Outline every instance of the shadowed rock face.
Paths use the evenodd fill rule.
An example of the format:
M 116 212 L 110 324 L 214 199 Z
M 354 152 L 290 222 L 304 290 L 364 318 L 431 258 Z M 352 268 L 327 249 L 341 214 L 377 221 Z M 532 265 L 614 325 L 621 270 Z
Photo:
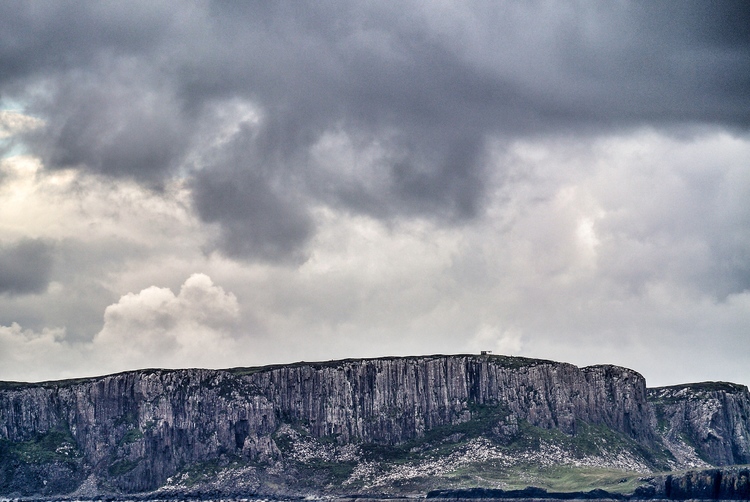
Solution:
M 648 485 L 635 494 L 644 498 L 650 498 L 674 500 L 750 500 L 750 471 L 746 468 L 731 468 L 727 469 L 711 469 L 700 471 L 690 471 L 675 475 L 658 476 L 650 479 Z
M 750 394 L 747 387 L 737 384 L 709 382 L 649 389 L 648 394 L 653 411 L 655 424 L 660 433 L 664 436 L 666 444 L 677 444 L 681 442 L 694 449 L 700 458 L 711 464 L 719 466 L 750 463 Z
M 420 437 L 433 428 L 467 423 L 480 414 L 497 422 L 497 429 L 512 430 L 519 421 L 544 429 L 557 429 L 572 436 L 581 422 L 606 427 L 628 437 L 647 450 L 661 443 L 652 423 L 655 415 L 648 404 L 644 378 L 634 371 L 610 365 L 579 368 L 569 364 L 512 357 L 464 355 L 333 361 L 228 370 L 143 370 L 90 379 L 32 384 L 0 383 L 0 493 L 41 494 L 67 493 L 95 478 L 105 489 L 128 492 L 153 490 L 190 465 L 210 466 L 219 459 L 240 459 L 247 465 L 275 465 L 283 459 L 284 426 L 302 426 L 312 437 L 342 445 L 351 444 L 396 445 Z M 744 458 L 730 445 L 733 457 L 718 456 L 723 462 Z M 727 453 L 711 447 L 709 455 Z

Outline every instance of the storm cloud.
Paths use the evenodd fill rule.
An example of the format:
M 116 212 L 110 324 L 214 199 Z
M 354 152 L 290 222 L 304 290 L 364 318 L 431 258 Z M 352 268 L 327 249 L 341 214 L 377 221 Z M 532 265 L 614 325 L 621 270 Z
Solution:
M 40 240 L 25 239 L 15 243 L 0 245 L 0 294 L 12 294 L 10 295 L 40 293 L 46 289 L 50 279 L 53 258 L 53 254 L 50 245 Z
M 301 252 L 313 232 L 307 213 L 311 204 L 328 204 L 380 218 L 422 217 L 455 223 L 476 217 L 486 205 L 487 140 L 542 134 L 596 133 L 650 123 L 669 125 L 722 124 L 743 129 L 750 125 L 748 34 L 749 8 L 741 2 L 667 3 L 630 2 L 607 6 L 592 3 L 570 6 L 484 2 L 436 5 L 426 11 L 417 4 L 287 3 L 234 5 L 222 2 L 195 2 L 174 10 L 165 3 L 131 3 L 128 7 L 82 2 L 49 5 L 34 2 L 3 7 L 2 95 L 23 103 L 47 125 L 28 138 L 49 169 L 73 167 L 115 178 L 131 178 L 159 188 L 168 177 L 194 172 L 195 206 L 203 219 L 220 225 L 222 237 L 215 242 L 228 255 L 269 260 L 283 247 L 280 258 Z M 329 134 L 344 134 L 359 157 L 347 177 L 332 174 L 311 159 L 312 150 Z M 241 118 L 216 113 L 229 99 L 244 102 L 258 111 L 253 127 L 240 127 Z M 300 192 L 291 207 L 257 170 L 273 171 L 274 182 Z M 364 158 L 363 152 L 377 147 L 378 158 Z M 235 159 L 230 169 L 214 157 Z M 224 126 L 224 138 L 215 133 Z
M 552 358 L 566 347 L 602 346 L 633 339 L 631 358 L 642 355 L 641 340 L 700 336 L 685 320 L 705 308 L 729 346 L 741 340 L 739 327 L 750 315 L 742 305 L 750 287 L 750 149 L 750 5 L 741 1 L 532 2 L 228 2 L 210 0 L 187 2 L 30 2 L 0 5 L 0 147 L 5 155 L 0 170 L 0 225 L 7 235 L 0 253 L 0 322 L 9 337 L 67 328 L 69 341 L 89 341 L 102 326 L 102 309 L 124 294 L 153 286 L 175 290 L 187 276 L 203 271 L 237 295 L 239 325 L 254 333 L 267 358 L 284 356 L 275 351 L 281 339 L 326 358 L 334 347 L 366 351 L 473 350 L 483 344 Z

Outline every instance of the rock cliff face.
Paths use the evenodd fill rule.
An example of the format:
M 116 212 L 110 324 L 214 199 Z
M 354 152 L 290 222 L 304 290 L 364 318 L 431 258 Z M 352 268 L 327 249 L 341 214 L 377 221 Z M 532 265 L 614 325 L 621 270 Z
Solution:
M 694 452 L 698 459 L 710 464 L 719 466 L 750 463 L 750 394 L 747 387 L 731 383 L 710 382 L 649 389 L 648 395 L 653 411 L 656 430 L 664 437 L 665 443 L 676 457 L 689 455 Z
M 472 439 L 472 450 L 495 451 L 495 460 L 509 456 L 489 443 L 515 448 L 546 448 L 557 438 L 590 454 L 593 443 L 580 444 L 574 438 L 591 437 L 591 430 L 607 431 L 610 447 L 637 449 L 641 464 L 653 460 L 647 452 L 660 450 L 660 439 L 653 425 L 657 416 L 673 425 L 672 432 L 682 426 L 666 394 L 651 392 L 659 411 L 651 411 L 643 377 L 632 370 L 611 366 L 579 368 L 569 364 L 512 357 L 463 355 L 337 361 L 227 370 L 142 370 L 97 378 L 36 384 L 0 383 L 0 494 L 37 494 L 121 492 L 140 492 L 187 483 L 232 468 L 246 494 L 269 489 L 262 479 L 279 479 L 275 486 L 303 476 L 294 468 L 311 468 L 309 487 L 331 486 L 332 479 L 354 491 L 368 487 L 362 479 L 373 479 L 374 453 L 411 444 L 409 454 L 428 455 L 422 450 Z M 748 459 L 741 438 L 747 439 L 747 389 L 743 401 L 726 398 L 720 403 L 731 417 L 726 430 L 711 422 L 711 432 L 720 435 L 715 447 L 709 438 L 704 456 L 718 464 Z M 700 422 L 708 417 L 703 414 L 692 421 L 699 438 L 704 438 Z M 721 440 L 732 433 L 737 446 L 721 447 Z M 423 442 L 442 433 L 437 444 Z
M 750 471 L 746 468 L 731 468 L 727 469 L 710 469 L 699 471 L 689 471 L 673 475 L 656 476 L 648 480 L 649 484 L 641 488 L 635 495 L 644 498 L 671 500 L 750 500 Z

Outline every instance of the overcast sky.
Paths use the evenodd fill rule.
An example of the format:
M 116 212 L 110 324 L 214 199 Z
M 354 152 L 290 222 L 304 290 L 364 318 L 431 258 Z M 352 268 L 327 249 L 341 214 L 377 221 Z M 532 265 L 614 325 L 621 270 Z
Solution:
M 451 2 L 447 1 L 181 2 L 124 2 L 32 1 L 0 4 L 0 380 L 39 380 L 85 376 L 146 367 L 225 367 L 357 357 L 491 351 L 586 365 L 610 363 L 637 369 L 652 386 L 709 380 L 750 383 L 750 3 L 715 1 Z

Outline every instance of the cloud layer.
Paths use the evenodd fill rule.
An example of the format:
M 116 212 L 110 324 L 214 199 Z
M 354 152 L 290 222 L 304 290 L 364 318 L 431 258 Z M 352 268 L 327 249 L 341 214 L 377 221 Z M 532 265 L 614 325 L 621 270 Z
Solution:
M 164 4 L 133 4 L 130 9 L 79 2 L 68 5 L 5 7 L 6 49 L 0 57 L 7 93 L 47 122 L 27 138 L 50 169 L 71 167 L 116 178 L 130 178 L 158 186 L 181 169 L 194 168 L 195 208 L 204 221 L 216 223 L 222 232 L 215 244 L 230 256 L 282 260 L 303 250 L 312 234 L 308 205 L 317 201 L 380 218 L 417 216 L 457 222 L 477 215 L 486 203 L 487 140 L 497 137 L 622 128 L 642 124 L 718 123 L 745 129 L 750 123 L 748 85 L 747 6 L 725 1 L 713 9 L 691 2 L 669 4 L 670 8 L 635 2 L 603 9 L 593 3 L 572 7 L 473 3 L 422 9 L 418 3 L 389 6 L 359 4 L 235 5 L 195 2 L 178 12 Z M 318 165 L 310 154 L 331 134 L 341 134 L 357 158 L 345 178 Z M 239 104 L 256 111 L 257 121 L 231 112 Z
M 667 383 L 672 378 L 750 380 L 735 349 L 746 340 L 750 283 L 750 137 L 750 8 L 742 1 L 621 2 L 607 7 L 588 1 L 572 5 L 483 2 L 382 4 L 361 2 L 242 4 L 198 0 L 176 7 L 170 2 L 131 2 L 127 6 L 82 2 L 0 5 L 0 187 L 0 322 L 12 361 L 23 361 L 31 342 L 81 353 L 107 345 L 120 361 L 91 371 L 156 364 L 213 365 L 229 347 L 252 364 L 314 358 L 490 349 L 583 363 L 626 363 Z M 225 305 L 201 322 L 186 308 L 191 287 L 204 292 L 206 305 Z M 683 374 L 657 356 L 672 349 L 693 366 Z M 221 347 L 202 360 L 199 339 Z M 49 367 L 68 374 L 63 358 Z M 149 357 L 167 347 L 165 360 Z

